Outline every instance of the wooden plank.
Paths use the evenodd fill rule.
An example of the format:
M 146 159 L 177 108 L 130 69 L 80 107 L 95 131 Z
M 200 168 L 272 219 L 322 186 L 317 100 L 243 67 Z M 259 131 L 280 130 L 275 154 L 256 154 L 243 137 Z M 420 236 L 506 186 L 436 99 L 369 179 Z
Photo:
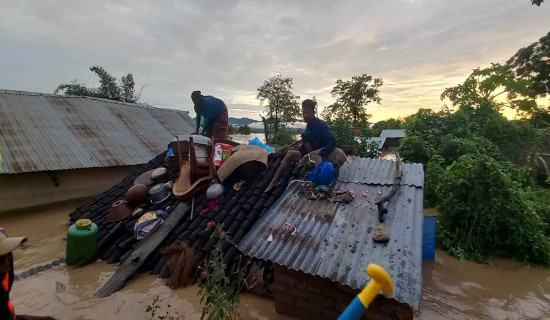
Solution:
M 170 215 L 159 227 L 155 232 L 149 234 L 147 238 L 143 239 L 141 243 L 136 247 L 132 253 L 117 270 L 108 282 L 98 291 L 97 296 L 100 297 L 106 297 L 114 293 L 123 287 L 129 278 L 136 273 L 149 256 L 163 241 L 178 224 L 189 210 L 189 207 L 184 202 L 180 202 Z

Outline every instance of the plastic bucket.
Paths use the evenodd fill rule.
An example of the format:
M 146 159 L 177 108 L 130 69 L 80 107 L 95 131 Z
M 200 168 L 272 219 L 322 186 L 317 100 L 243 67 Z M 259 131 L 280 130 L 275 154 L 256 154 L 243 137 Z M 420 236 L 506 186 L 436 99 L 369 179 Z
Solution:
M 436 216 L 425 216 L 423 222 L 423 242 L 422 255 L 423 259 L 428 260 L 435 260 L 436 234 Z

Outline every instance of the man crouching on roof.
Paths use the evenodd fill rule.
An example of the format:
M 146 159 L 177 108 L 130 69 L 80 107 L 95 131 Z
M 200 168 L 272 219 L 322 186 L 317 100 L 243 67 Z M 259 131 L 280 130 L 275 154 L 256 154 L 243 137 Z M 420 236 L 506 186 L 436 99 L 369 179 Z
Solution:
M 289 150 L 276 172 L 266 191 L 269 192 L 279 185 L 281 177 L 288 169 L 291 164 L 299 161 L 303 158 L 310 158 L 304 163 L 309 164 L 309 159 L 318 164 L 321 160 L 326 160 L 332 163 L 337 172 L 346 160 L 346 155 L 342 150 L 336 147 L 336 140 L 325 121 L 320 119 L 315 116 L 315 109 L 317 105 L 316 101 L 309 99 L 302 101 L 302 113 L 306 128 L 302 135 L 302 146 L 297 150 Z
M 12 285 L 14 281 L 14 275 L 12 251 L 19 246 L 22 242 L 26 241 L 26 238 L 18 237 L 9 238 L 5 235 L 4 230 L 0 228 L 0 286 L 0 319 L 5 320 L 55 320 L 54 318 L 50 317 L 28 316 L 15 314 L 14 308 L 9 298 L 9 293 L 11 290 Z

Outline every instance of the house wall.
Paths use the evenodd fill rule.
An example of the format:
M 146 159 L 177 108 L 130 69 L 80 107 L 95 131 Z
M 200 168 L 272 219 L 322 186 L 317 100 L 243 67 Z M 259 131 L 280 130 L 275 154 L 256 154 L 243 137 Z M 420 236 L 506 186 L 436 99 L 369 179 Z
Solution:
M 398 147 L 402 138 L 386 138 L 383 148 L 385 148 Z
M 341 313 L 355 297 L 359 291 L 337 283 L 325 278 L 308 274 L 281 266 L 275 264 L 274 283 L 274 294 L 276 311 L 281 314 L 288 315 L 301 319 L 336 319 Z M 388 320 L 395 319 L 395 312 L 403 319 L 413 319 L 413 309 L 406 304 L 397 302 L 395 299 L 389 299 L 379 294 L 361 319 L 378 320 Z
M 4 174 L 0 175 L 0 212 L 22 209 L 68 200 L 92 196 L 99 194 L 108 188 L 119 182 L 129 174 L 137 166 L 125 166 L 121 167 L 93 168 L 56 171 L 49 174 L 46 172 L 40 172 L 16 174 Z M 54 185 L 55 180 L 59 186 Z

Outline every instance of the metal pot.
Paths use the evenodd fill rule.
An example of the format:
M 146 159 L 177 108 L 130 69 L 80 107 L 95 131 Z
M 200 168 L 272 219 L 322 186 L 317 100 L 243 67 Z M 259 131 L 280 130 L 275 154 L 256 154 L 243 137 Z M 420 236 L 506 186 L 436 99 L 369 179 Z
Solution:
M 149 191 L 149 195 L 152 203 L 157 204 L 163 202 L 168 199 L 171 195 L 170 191 L 166 188 L 165 184 L 161 183 L 153 186 Z

